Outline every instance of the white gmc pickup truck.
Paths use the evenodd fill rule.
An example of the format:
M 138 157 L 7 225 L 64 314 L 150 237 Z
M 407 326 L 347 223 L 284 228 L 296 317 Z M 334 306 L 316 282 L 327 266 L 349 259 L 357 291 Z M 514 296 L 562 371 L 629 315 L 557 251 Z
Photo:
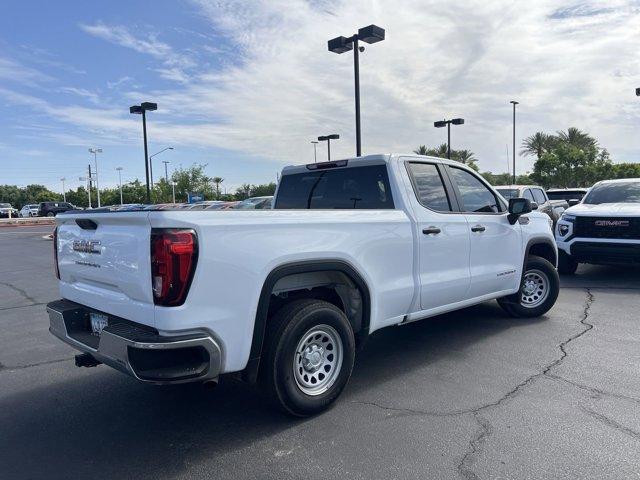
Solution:
M 51 333 L 84 353 L 75 358 L 80 367 L 104 363 L 149 383 L 174 383 L 192 381 L 215 382 L 221 374 L 238 373 L 246 380 L 259 382 L 268 396 L 287 412 L 303 417 L 323 410 L 338 397 L 351 376 L 356 348 L 372 333 L 384 327 L 404 324 L 494 299 L 511 315 L 527 317 L 541 316 L 553 306 L 558 295 L 557 252 L 548 216 L 531 210 L 530 201 L 520 197 L 507 202 L 475 172 L 456 162 L 412 155 L 374 155 L 358 158 L 284 168 L 271 211 L 172 211 L 82 212 L 59 214 L 54 239 L 55 259 L 62 299 L 48 304 Z

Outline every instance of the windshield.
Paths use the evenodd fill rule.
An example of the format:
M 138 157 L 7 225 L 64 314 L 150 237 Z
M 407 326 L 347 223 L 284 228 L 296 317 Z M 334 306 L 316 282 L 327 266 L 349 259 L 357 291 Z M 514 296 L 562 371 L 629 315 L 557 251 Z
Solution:
M 512 198 L 516 198 L 519 197 L 519 193 L 518 189 L 504 188 L 496 188 L 496 189 L 504 198 L 508 200 Z
M 547 191 L 547 195 L 550 200 L 571 200 L 575 199 L 580 201 L 585 194 L 585 191 Z
M 607 183 L 595 186 L 590 191 L 585 198 L 583 203 L 588 204 L 621 203 L 640 203 L 640 181 L 625 182 Z

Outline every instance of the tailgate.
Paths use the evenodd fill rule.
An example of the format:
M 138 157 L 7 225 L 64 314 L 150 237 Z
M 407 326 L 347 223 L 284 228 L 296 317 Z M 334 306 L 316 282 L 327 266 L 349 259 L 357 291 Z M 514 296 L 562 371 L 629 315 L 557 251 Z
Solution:
M 60 292 L 62 297 L 92 308 L 150 326 L 154 325 L 154 304 L 151 284 L 150 243 L 151 228 L 148 218 L 148 212 L 113 212 L 92 214 L 88 212 L 77 214 L 65 214 L 57 217 L 58 231 L 58 262 L 60 273 Z

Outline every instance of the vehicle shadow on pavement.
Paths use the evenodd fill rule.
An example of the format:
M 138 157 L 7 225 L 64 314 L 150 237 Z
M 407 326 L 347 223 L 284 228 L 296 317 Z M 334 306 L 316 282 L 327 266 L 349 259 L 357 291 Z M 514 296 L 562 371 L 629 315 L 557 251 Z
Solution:
M 49 385 L 30 385 L 28 369 L 16 374 L 22 376 L 16 394 L 2 394 L 0 400 L 0 470 L 3 478 L 124 478 L 171 477 L 185 472 L 206 458 L 208 468 L 223 467 L 228 471 L 230 457 L 243 461 L 242 450 L 253 448 L 284 431 L 314 420 L 292 419 L 272 409 L 254 387 L 232 379 L 224 379 L 213 393 L 199 384 L 159 387 L 141 384 L 105 367 L 76 371 L 70 361 L 46 366 L 51 375 Z M 529 320 L 511 319 L 494 304 L 485 304 L 402 327 L 385 329 L 374 335 L 359 355 L 351 384 L 340 401 L 346 402 L 340 407 L 348 409 L 346 398 L 397 377 L 399 371 L 407 373 L 448 356 L 462 355 L 477 342 L 507 329 L 544 321 L 544 318 Z M 72 379 L 58 380 L 71 374 Z M 266 443 L 262 448 L 274 448 Z

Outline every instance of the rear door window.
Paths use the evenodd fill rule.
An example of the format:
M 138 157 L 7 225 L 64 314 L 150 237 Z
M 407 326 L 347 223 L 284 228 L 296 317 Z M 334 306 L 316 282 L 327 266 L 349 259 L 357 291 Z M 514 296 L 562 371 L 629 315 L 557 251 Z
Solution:
M 276 199 L 275 209 L 393 209 L 394 207 L 386 165 L 373 165 L 369 166 L 312 170 L 296 174 L 284 175 L 281 180 Z
M 533 202 L 535 200 L 532 193 L 530 189 L 526 189 L 525 191 L 524 189 L 523 198 L 524 198 L 528 199 Z
M 408 164 L 409 170 L 411 174 L 414 191 L 420 203 L 424 206 L 430 209 L 441 212 L 447 212 L 452 210 L 450 202 L 441 176 L 435 164 L 421 163 L 415 163 L 413 162 Z

